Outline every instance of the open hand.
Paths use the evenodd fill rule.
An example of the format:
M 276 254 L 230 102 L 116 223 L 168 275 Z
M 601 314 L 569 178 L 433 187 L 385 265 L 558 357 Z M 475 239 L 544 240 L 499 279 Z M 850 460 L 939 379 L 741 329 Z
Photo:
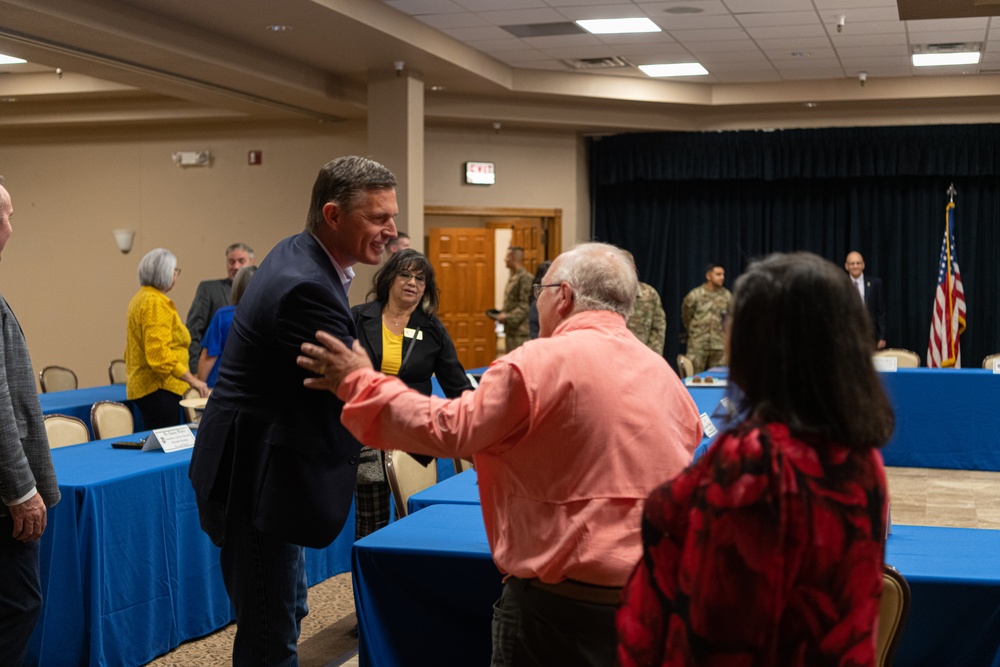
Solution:
M 316 335 L 322 346 L 307 342 L 300 345 L 304 356 L 296 357 L 297 365 L 323 377 L 305 379 L 304 384 L 307 388 L 325 390 L 335 392 L 346 376 L 355 370 L 362 368 L 373 368 L 370 359 L 358 340 L 354 340 L 353 349 L 348 349 L 339 339 L 327 333 L 319 331 Z

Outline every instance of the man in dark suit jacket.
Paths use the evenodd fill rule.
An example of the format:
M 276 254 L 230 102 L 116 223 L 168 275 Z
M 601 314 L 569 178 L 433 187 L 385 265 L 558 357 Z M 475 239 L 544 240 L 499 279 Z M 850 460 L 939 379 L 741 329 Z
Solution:
M 236 612 L 237 630 L 233 652 L 234 664 L 295 665 L 300 621 L 307 613 L 303 546 L 322 548 L 331 543 L 340 531 L 351 508 L 360 446 L 340 423 L 342 403 L 329 393 L 308 391 L 302 384 L 307 374 L 295 364 L 302 341 L 313 341 L 317 330 L 329 331 L 349 345 L 357 335 L 347 298 L 354 263 L 378 264 L 386 243 L 396 235 L 396 179 L 387 168 L 367 158 L 349 156 L 332 161 L 322 168 L 314 185 L 306 231 L 279 242 L 262 263 L 238 307 L 221 361 L 219 378 L 200 422 L 189 473 L 197 496 L 203 528 L 220 547 L 223 578 Z
M 845 268 L 859 293 L 862 297 L 869 314 L 873 327 L 876 349 L 884 349 L 886 345 L 886 320 L 886 304 L 882 281 L 876 277 L 864 275 L 865 264 L 862 255 L 855 250 L 846 255 Z
M 20 325 L 4 298 L 0 296 L 0 429 L 0 531 L 0 665 L 17 667 L 21 665 L 42 605 L 39 562 L 40 553 L 39 540 L 47 525 L 47 508 L 56 504 L 60 498 L 29 354 Z M 13 210 L 10 196 L 0 179 L 0 255 L 12 233 L 10 220 Z
M 234 243 L 226 248 L 227 279 L 207 280 L 199 283 L 186 320 L 186 325 L 191 337 L 191 344 L 189 348 L 189 366 L 193 374 L 197 375 L 202 346 L 201 341 L 216 311 L 220 308 L 231 304 L 231 295 L 233 280 L 241 267 L 254 264 L 254 251 L 245 243 Z

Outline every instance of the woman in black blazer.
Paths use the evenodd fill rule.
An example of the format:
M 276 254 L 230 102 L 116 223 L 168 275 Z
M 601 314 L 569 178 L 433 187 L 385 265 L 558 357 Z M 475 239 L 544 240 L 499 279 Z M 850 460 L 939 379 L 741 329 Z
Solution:
M 376 369 L 397 376 L 410 387 L 428 395 L 432 393 L 431 375 L 435 375 L 445 395 L 451 399 L 472 388 L 464 369 L 458 360 L 454 345 L 447 331 L 436 315 L 439 295 L 432 266 L 424 255 L 408 248 L 393 254 L 374 276 L 372 287 L 367 296 L 368 302 L 352 309 L 360 341 Z M 363 446 L 359 464 L 356 488 L 356 540 L 388 524 L 389 518 L 389 489 L 383 469 L 383 452 Z

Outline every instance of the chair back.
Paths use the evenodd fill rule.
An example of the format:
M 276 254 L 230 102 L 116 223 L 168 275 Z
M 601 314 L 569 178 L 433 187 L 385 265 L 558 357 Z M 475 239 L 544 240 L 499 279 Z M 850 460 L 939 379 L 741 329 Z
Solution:
M 39 379 L 42 391 L 44 393 L 69 390 L 74 390 L 78 388 L 78 383 L 76 374 L 70 369 L 59 366 L 48 366 L 39 371 Z
M 395 503 L 397 515 L 401 518 L 407 515 L 407 504 L 410 496 L 437 483 L 437 468 L 435 460 L 424 466 L 407 453 L 400 450 L 392 450 L 387 452 L 384 458 L 385 471 Z
M 91 411 L 91 424 L 96 439 L 110 439 L 134 433 L 134 422 L 132 413 L 129 407 L 122 403 L 111 401 L 100 401 L 93 404 Z
M 90 441 L 90 433 L 86 424 L 80 419 L 73 416 L 58 414 L 51 414 L 44 417 L 44 424 L 50 448 L 55 448 L 84 443 Z
M 200 422 L 202 411 L 202 409 L 191 407 L 183 406 L 184 416 L 186 422 L 196 424 Z M 189 387 L 184 393 L 181 400 L 200 398 L 200 393 L 195 387 Z
M 683 354 L 678 354 L 677 359 L 677 364 L 678 374 L 681 379 L 694 375 L 693 364 L 692 360 Z
M 909 350 L 898 348 L 887 348 L 876 352 L 876 356 L 888 356 L 897 358 L 897 368 L 915 368 L 920 367 L 920 356 L 916 353 Z
M 127 381 L 126 366 L 124 359 L 115 359 L 110 362 L 108 371 L 111 384 L 126 384 Z
M 456 474 L 469 470 L 473 470 L 475 469 L 473 460 L 468 458 L 454 458 L 453 463 Z
M 911 594 L 910 589 L 904 577 L 891 565 L 885 564 L 883 575 L 883 590 L 880 602 L 879 620 L 876 649 L 876 663 L 878 667 L 887 667 L 891 666 L 909 611 Z
M 984 369 L 992 370 L 994 361 L 995 359 L 1000 358 L 1000 353 L 995 353 L 989 355 L 984 358 L 982 365 Z

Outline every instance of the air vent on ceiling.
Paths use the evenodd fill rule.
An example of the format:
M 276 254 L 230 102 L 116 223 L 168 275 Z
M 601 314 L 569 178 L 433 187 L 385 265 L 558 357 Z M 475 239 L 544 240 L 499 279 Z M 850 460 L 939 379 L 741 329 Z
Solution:
M 570 67 L 577 70 L 612 69 L 617 68 L 628 68 L 633 67 L 633 64 L 623 57 L 602 57 L 598 58 L 566 59 L 560 61 Z
M 585 30 L 575 23 L 571 22 L 559 22 L 553 23 L 509 25 L 499 26 L 504 30 L 520 38 L 543 37 L 568 35 L 579 34 L 588 34 Z
M 914 45 L 913 50 L 913 54 L 936 54 L 959 53 L 980 52 L 982 48 L 982 42 L 971 42 L 969 43 L 943 43 L 919 45 Z

